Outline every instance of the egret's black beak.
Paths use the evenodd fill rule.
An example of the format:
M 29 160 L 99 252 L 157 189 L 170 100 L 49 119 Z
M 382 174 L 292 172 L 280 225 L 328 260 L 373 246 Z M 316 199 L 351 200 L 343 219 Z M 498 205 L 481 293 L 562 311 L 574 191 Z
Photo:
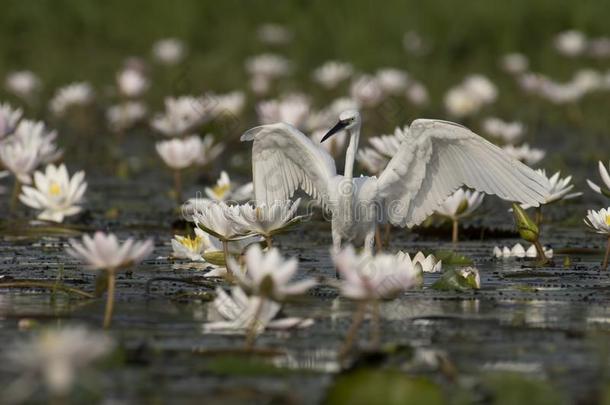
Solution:
M 322 143 L 330 137 L 344 129 L 348 124 L 348 122 L 343 121 L 339 121 L 337 124 L 326 133 L 320 142 L 321 143 Z

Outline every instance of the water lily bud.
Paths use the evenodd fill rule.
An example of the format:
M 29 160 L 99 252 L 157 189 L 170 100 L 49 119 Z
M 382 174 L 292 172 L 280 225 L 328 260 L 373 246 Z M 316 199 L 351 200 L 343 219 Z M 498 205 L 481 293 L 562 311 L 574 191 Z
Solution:
M 538 240 L 539 236 L 539 228 L 520 205 L 513 203 L 513 213 L 515 221 L 516 226 L 521 238 L 527 241 L 532 243 Z
M 219 266 L 226 266 L 225 261 L 224 252 L 222 251 L 212 251 L 208 252 L 205 252 L 202 256 L 205 261 L 211 264 Z

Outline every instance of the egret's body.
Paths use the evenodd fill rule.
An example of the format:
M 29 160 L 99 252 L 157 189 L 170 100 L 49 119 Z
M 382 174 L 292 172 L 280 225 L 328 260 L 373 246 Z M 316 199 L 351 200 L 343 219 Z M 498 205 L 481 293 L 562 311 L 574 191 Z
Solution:
M 256 202 L 269 204 L 289 199 L 299 188 L 316 199 L 332 214 L 333 248 L 339 249 L 343 240 L 358 244 L 364 243 L 366 249 L 373 249 L 376 224 L 388 222 L 400 227 L 417 225 L 431 215 L 454 190 L 463 185 L 509 200 L 538 206 L 543 201 L 549 188 L 548 180 L 528 167 L 506 155 L 502 150 L 460 125 L 443 121 L 422 119 L 414 121 L 396 153 L 379 177 L 353 177 L 353 170 L 360 134 L 360 117 L 358 112 L 350 110 L 341 114 L 339 123 L 324 137 L 323 141 L 340 130 L 346 130 L 350 139 L 347 149 L 343 176 L 338 174 L 333 160 L 328 153 L 295 128 L 283 123 L 260 126 L 247 131 L 242 137 L 242 141 L 253 141 L 253 178 Z

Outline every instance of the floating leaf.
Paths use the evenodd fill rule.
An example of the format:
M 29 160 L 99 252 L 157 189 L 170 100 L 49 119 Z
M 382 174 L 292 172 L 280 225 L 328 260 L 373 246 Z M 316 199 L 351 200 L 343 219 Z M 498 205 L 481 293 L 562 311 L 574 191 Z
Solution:
M 444 272 L 440 279 L 435 282 L 431 287 L 436 290 L 445 291 L 467 291 L 480 288 L 480 282 L 477 269 L 468 268 L 462 268 L 460 269 L 449 269 Z
M 325 403 L 330 405 L 345 404 L 375 404 L 394 405 L 423 404 L 432 405 L 445 403 L 440 387 L 429 380 L 421 377 L 411 377 L 399 371 L 391 370 L 361 369 L 338 377 L 328 393 Z

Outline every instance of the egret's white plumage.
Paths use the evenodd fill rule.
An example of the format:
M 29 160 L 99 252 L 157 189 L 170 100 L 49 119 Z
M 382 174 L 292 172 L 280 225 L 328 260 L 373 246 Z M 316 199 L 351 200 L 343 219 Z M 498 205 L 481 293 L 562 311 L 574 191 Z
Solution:
M 544 201 L 550 187 L 548 180 L 525 165 L 510 157 L 502 150 L 461 125 L 439 120 L 419 119 L 413 122 L 395 154 L 379 177 L 353 177 L 353 166 L 360 133 L 360 117 L 357 111 L 347 111 L 341 114 L 339 123 L 327 136 L 345 128 L 350 138 L 343 175 L 338 175 L 333 159 L 328 153 L 295 128 L 283 123 L 260 126 L 247 131 L 242 137 L 241 141 L 254 141 L 252 158 L 255 195 L 257 202 L 268 204 L 289 199 L 298 188 L 320 201 L 332 214 L 333 245 L 337 250 L 344 239 L 358 244 L 364 239 L 366 249 L 372 249 L 376 223 L 389 222 L 397 226 L 410 227 L 419 224 L 435 211 L 450 194 L 462 185 L 509 200 L 537 206 Z

